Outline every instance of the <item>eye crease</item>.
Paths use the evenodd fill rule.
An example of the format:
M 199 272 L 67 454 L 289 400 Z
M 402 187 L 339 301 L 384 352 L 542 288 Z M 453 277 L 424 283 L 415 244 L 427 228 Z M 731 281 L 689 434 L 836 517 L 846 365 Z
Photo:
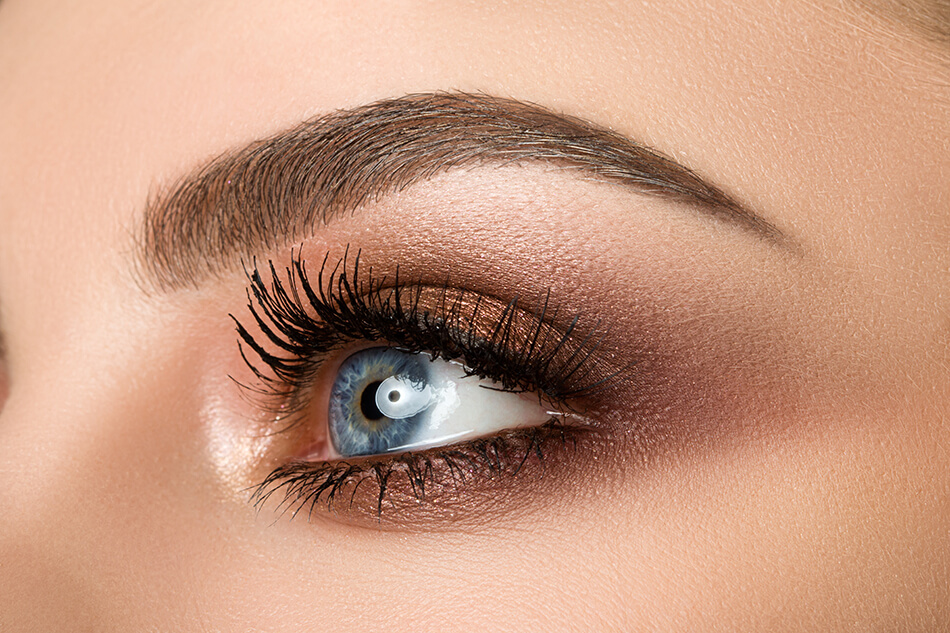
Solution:
M 555 451 L 577 446 L 578 438 L 594 433 L 597 425 L 584 415 L 586 406 L 625 374 L 599 358 L 603 335 L 579 316 L 564 320 L 546 299 L 533 311 L 449 285 L 435 286 L 378 276 L 360 264 L 360 253 L 349 263 L 348 254 L 330 268 L 328 253 L 313 284 L 304 259 L 294 253 L 282 276 L 270 262 L 268 282 L 258 268 L 250 272 L 249 303 L 255 334 L 236 317 L 241 353 L 257 382 L 242 385 L 272 417 L 279 430 L 299 437 L 298 446 L 253 492 L 259 506 L 280 490 L 285 496 L 279 505 L 295 514 L 306 506 L 308 515 L 350 495 L 344 507 L 381 514 L 403 482 L 401 496 L 424 504 L 434 488 L 452 488 L 459 498 L 480 480 L 499 487 L 502 474 L 517 475 L 536 469 Z M 376 492 L 358 502 L 357 491 L 371 488 Z

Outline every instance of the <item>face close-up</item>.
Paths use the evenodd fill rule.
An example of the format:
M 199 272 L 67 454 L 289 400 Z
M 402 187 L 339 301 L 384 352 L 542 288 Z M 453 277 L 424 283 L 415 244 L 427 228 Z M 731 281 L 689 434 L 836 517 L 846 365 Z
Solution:
M 1 0 L 0 22 L 0 631 L 950 631 L 950 7 L 940 0 L 809 2 L 223 2 Z

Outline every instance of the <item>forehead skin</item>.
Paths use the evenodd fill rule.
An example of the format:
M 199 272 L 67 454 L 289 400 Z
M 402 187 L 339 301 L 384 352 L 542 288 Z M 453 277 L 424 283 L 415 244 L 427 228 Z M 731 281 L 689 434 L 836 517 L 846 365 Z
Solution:
M 0 561 L 0 628 L 176 629 L 424 628 L 429 618 L 467 628 L 568 628 L 574 619 L 627 630 L 939 629 L 950 621 L 950 564 L 947 553 L 950 487 L 950 71 L 929 43 L 891 35 L 866 14 L 800 2 L 530 3 L 445 2 L 271 3 L 52 2 L 4 0 L 0 10 L 0 300 L 12 390 L 0 419 Z M 796 326 L 788 344 L 807 344 L 800 373 L 829 388 L 788 416 L 786 436 L 762 439 L 724 458 L 676 464 L 647 482 L 631 482 L 628 498 L 589 502 L 603 523 L 572 532 L 572 519 L 481 540 L 433 536 L 402 539 L 385 551 L 368 535 L 249 522 L 210 472 L 213 450 L 177 380 L 191 358 L 178 340 L 201 341 L 206 323 L 197 317 L 183 330 L 174 304 L 146 300 L 130 271 L 132 238 L 149 193 L 218 154 L 324 113 L 404 94 L 439 90 L 479 92 L 533 102 L 599 123 L 648 144 L 714 179 L 802 245 L 807 256 L 755 296 L 776 320 Z M 205 318 L 217 328 L 241 305 L 240 289 Z M 735 262 L 754 272 L 758 259 L 742 250 Z M 384 582 L 367 582 L 366 570 L 387 570 Z

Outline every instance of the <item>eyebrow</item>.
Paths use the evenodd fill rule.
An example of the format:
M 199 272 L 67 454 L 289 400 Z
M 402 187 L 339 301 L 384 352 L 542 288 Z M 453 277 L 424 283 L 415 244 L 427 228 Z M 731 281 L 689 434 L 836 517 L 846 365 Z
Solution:
M 560 114 L 535 104 L 481 94 L 453 93 L 424 93 L 385 100 L 320 116 L 283 132 L 222 155 L 149 198 L 135 246 L 135 257 L 146 281 L 164 291 L 196 286 L 208 277 L 239 267 L 241 261 L 314 234 L 317 227 L 371 202 L 452 169 L 487 164 L 538 163 L 570 168 L 597 180 L 624 185 L 641 194 L 675 201 L 779 244 L 787 239 L 776 227 L 685 166 L 640 143 L 576 117 Z

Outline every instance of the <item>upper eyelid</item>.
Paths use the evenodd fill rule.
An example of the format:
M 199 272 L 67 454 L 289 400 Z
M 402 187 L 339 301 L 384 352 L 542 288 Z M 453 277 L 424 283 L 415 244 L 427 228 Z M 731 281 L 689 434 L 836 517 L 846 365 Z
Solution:
M 302 238 L 317 226 L 360 205 L 454 167 L 492 162 L 537 161 L 567 166 L 604 181 L 626 185 L 636 192 L 680 202 L 709 216 L 743 228 L 775 244 L 789 246 L 789 238 L 769 222 L 690 169 L 635 141 L 587 122 L 528 103 L 482 95 L 455 93 L 429 93 L 388 100 L 315 118 L 294 128 L 220 157 L 149 200 L 137 239 L 135 257 L 143 287 L 171 290 L 198 285 L 205 277 L 230 269 L 241 260 Z
M 324 257 L 316 285 L 310 283 L 304 260 L 295 254 L 284 278 L 270 262 L 270 277 L 262 276 L 257 268 L 247 274 L 251 285 L 248 308 L 266 340 L 262 346 L 235 316 L 243 357 L 263 389 L 250 387 L 256 393 L 274 392 L 284 410 L 295 412 L 307 402 L 298 400 L 323 362 L 318 358 L 350 341 L 367 339 L 406 346 L 410 351 L 428 351 L 448 360 L 462 359 L 480 376 L 493 378 L 507 388 L 538 392 L 558 403 L 585 397 L 610 386 L 626 370 L 607 361 L 599 351 L 606 333 L 599 320 L 593 326 L 583 323 L 579 314 L 571 319 L 558 319 L 558 309 L 549 304 L 549 294 L 533 311 L 519 307 L 517 299 L 508 302 L 447 285 L 433 286 L 420 281 L 405 282 L 374 276 L 372 267 L 360 274 L 359 252 L 350 267 L 345 255 L 335 267 Z M 262 371 L 245 353 L 244 344 L 268 368 Z M 269 352 L 267 341 L 279 349 Z

